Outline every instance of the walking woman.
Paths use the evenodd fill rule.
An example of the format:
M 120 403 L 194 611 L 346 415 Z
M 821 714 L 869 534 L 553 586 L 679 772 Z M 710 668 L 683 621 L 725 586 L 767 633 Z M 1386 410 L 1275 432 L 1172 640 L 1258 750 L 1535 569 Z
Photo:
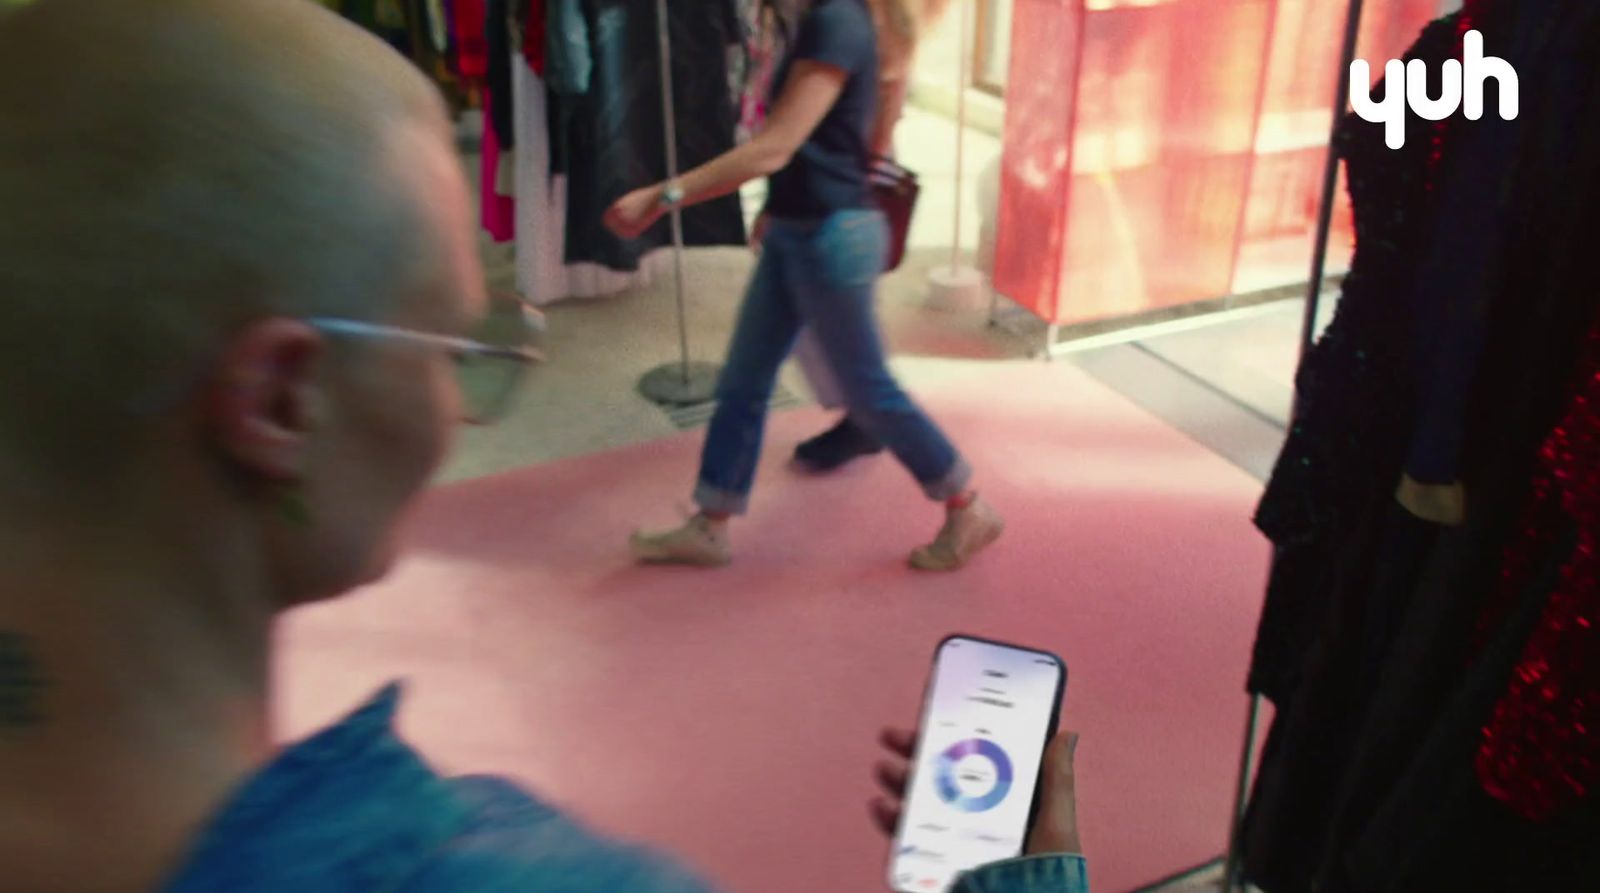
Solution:
M 760 453 L 768 402 L 780 368 L 803 326 L 811 330 L 844 394 L 850 417 L 899 459 L 930 499 L 945 505 L 946 520 L 935 538 L 911 554 L 912 567 L 936 572 L 958 569 L 1000 536 L 1005 523 L 972 487 L 973 471 L 944 434 L 903 391 L 888 369 L 874 310 L 874 287 L 886 259 L 888 234 L 885 218 L 874 208 L 867 180 L 879 103 L 880 71 L 878 28 L 914 28 L 905 0 L 812 0 L 775 82 L 781 89 L 764 129 L 749 141 L 674 181 L 641 188 L 621 198 L 607 213 L 607 224 L 623 238 L 641 235 L 673 207 L 722 197 L 756 177 L 771 176 L 763 250 L 742 307 L 717 395 L 718 405 L 708 431 L 695 497 L 700 512 L 681 527 L 658 533 L 636 533 L 632 541 L 635 554 L 644 561 L 713 566 L 730 562 L 728 519 L 746 511 Z

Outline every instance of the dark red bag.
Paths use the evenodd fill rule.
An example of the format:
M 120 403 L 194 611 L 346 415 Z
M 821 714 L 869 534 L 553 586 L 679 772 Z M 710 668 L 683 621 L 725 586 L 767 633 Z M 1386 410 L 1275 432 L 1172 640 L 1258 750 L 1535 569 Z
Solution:
M 887 218 L 890 232 L 889 253 L 884 272 L 894 271 L 902 264 L 906 250 L 910 225 L 920 191 L 919 179 L 915 173 L 888 158 L 878 158 L 873 161 L 869 174 L 869 182 L 874 201 Z

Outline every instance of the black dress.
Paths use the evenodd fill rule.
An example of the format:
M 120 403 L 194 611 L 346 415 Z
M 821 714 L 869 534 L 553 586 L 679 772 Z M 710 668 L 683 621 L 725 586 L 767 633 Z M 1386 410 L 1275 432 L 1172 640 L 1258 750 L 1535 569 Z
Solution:
M 1600 136 L 1597 8 L 1581 0 L 1525 0 L 1472 24 L 1485 32 L 1487 52 L 1513 61 L 1521 80 L 1522 112 L 1516 122 L 1451 120 L 1444 129 L 1409 115 L 1404 149 L 1385 148 L 1381 127 L 1349 117 L 1336 140 L 1348 168 L 1358 247 L 1335 319 L 1299 371 L 1297 416 L 1256 520 L 1274 544 L 1275 559 L 1248 684 L 1277 706 L 1244 831 L 1246 873 L 1268 893 L 1600 889 L 1600 861 L 1593 851 L 1600 820 L 1587 802 L 1539 826 L 1520 819 L 1482 792 L 1473 765 L 1485 722 L 1535 624 L 1571 541 L 1555 535 L 1548 555 L 1524 568 L 1507 611 L 1486 629 L 1479 622 L 1526 503 L 1535 452 L 1556 419 L 1596 303 L 1591 273 Z M 1403 472 L 1440 471 L 1467 485 L 1467 522 L 1447 527 L 1420 520 L 1398 506 L 1394 494 Z M 1430 24 L 1407 56 L 1428 61 L 1431 73 L 1458 51 L 1458 17 Z

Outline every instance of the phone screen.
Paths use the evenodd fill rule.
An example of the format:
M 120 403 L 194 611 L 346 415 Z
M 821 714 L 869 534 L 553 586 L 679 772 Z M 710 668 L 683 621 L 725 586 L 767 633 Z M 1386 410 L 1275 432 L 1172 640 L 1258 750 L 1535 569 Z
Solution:
M 1065 667 L 1053 655 L 959 636 L 944 641 L 935 658 L 901 825 L 891 854 L 890 887 L 899 893 L 943 893 L 961 873 L 986 863 L 1016 857 L 1024 848 L 1043 752 L 1053 730 L 1064 682 Z

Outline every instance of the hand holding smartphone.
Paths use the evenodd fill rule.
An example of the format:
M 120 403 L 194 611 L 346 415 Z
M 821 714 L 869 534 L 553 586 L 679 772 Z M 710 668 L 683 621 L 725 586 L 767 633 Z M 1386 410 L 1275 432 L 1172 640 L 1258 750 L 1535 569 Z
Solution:
M 1054 654 L 967 636 L 952 636 L 940 643 L 927 688 L 922 718 L 915 742 L 885 740 L 892 747 L 909 746 L 910 770 L 904 779 L 884 778 L 887 787 L 900 780 L 906 793 L 895 832 L 889 867 L 889 887 L 897 893 L 942 893 L 966 870 L 1023 854 L 1031 829 L 1053 847 L 1076 844 L 1076 819 L 1070 795 L 1071 753 L 1046 764 L 1046 749 L 1055 733 L 1066 680 L 1066 666 Z M 1067 803 L 1054 802 L 1046 815 L 1040 816 L 1041 770 L 1049 783 L 1067 785 Z M 1071 748 L 1073 742 L 1063 739 L 1055 746 Z M 1052 777 L 1064 771 L 1069 778 Z

